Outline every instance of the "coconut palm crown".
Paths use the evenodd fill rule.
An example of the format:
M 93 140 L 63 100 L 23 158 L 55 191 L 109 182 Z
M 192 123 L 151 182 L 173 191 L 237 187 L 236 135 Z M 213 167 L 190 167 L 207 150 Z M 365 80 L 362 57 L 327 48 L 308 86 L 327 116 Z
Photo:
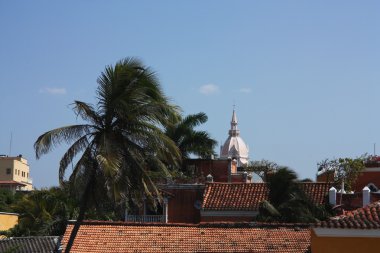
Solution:
M 130 199 L 140 194 L 150 194 L 153 190 L 159 195 L 154 183 L 150 177 L 150 172 L 159 170 L 169 175 L 165 164 L 174 164 L 180 161 L 180 153 L 174 142 L 164 134 L 163 130 L 168 123 L 168 119 L 175 119 L 178 114 L 178 108 L 170 104 L 168 98 L 164 95 L 154 72 L 144 66 L 139 60 L 132 58 L 127 58 L 118 62 L 113 66 L 107 66 L 97 80 L 97 102 L 96 106 L 80 101 L 73 102 L 73 109 L 76 115 L 82 119 L 84 123 L 66 126 L 51 130 L 39 136 L 34 145 L 37 159 L 62 143 L 67 143 L 69 147 L 60 160 L 59 171 L 59 179 L 61 183 L 64 181 L 67 167 L 76 161 L 68 181 L 83 195 L 79 198 L 82 199 L 78 221 L 83 219 L 87 204 L 93 192 L 98 188 L 106 187 L 109 193 L 115 200 Z M 68 242 L 68 251 L 72 242 Z
M 176 144 L 180 151 L 183 158 L 184 159 L 190 158 L 191 155 L 196 155 L 203 158 L 214 154 L 214 149 L 217 143 L 214 139 L 211 138 L 209 134 L 205 131 L 196 130 L 195 128 L 203 123 L 207 122 L 208 118 L 206 114 L 202 112 L 196 114 L 192 114 L 178 120 L 174 121 L 166 127 L 166 135 L 172 139 Z
M 71 145 L 61 159 L 59 169 L 59 178 L 61 183 L 64 179 L 67 167 L 73 162 L 74 158 L 79 157 L 70 177 L 71 182 L 81 179 L 80 175 L 99 175 L 99 173 L 106 178 L 106 182 L 111 194 L 118 198 L 123 190 L 143 186 L 146 191 L 149 183 L 150 184 L 148 168 L 155 162 L 154 167 L 165 170 L 162 161 L 166 160 L 173 163 L 179 160 L 179 152 L 175 145 L 160 129 L 167 124 L 168 118 L 175 118 L 177 114 L 177 108 L 169 104 L 168 100 L 162 92 L 155 74 L 149 69 L 144 67 L 137 59 L 127 58 L 120 61 L 114 66 L 108 66 L 98 79 L 97 97 L 98 101 L 96 107 L 80 101 L 74 101 L 73 111 L 86 123 L 62 127 L 49 131 L 41 135 L 34 144 L 37 159 L 49 152 L 56 146 L 64 142 Z M 150 164 L 146 163 L 149 156 Z

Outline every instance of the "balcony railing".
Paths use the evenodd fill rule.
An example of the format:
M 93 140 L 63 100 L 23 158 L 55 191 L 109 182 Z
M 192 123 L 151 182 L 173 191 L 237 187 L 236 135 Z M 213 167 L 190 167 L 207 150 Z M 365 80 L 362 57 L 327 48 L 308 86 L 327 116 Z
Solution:
M 22 179 L 21 182 L 29 184 L 33 184 L 33 179 L 31 178 L 27 178 L 26 180 Z
M 125 219 L 125 221 L 130 222 L 135 222 L 146 223 L 150 222 L 163 223 L 165 222 L 165 217 L 162 215 L 127 215 Z

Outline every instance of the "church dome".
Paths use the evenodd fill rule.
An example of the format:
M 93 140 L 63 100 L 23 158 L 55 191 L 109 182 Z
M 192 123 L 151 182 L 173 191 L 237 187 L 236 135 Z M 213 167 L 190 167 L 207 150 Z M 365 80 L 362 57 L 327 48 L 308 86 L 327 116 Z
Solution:
M 245 142 L 244 141 L 240 136 L 240 132 L 237 127 L 237 119 L 236 114 L 234 109 L 233 112 L 231 123 L 231 128 L 229 131 L 229 136 L 222 147 L 221 148 L 220 157 L 223 158 L 227 158 L 236 159 L 237 161 L 237 166 L 239 167 L 247 164 L 248 163 L 249 155 L 249 149 Z

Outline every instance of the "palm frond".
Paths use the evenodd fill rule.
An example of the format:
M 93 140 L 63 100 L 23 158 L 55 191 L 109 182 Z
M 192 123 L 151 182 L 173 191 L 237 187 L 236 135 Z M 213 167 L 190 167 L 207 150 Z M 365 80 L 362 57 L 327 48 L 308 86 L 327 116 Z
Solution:
M 74 167 L 72 172 L 69 178 L 69 183 L 71 187 L 69 188 L 74 189 L 75 187 L 73 186 L 78 185 L 83 185 L 83 179 L 81 183 L 81 175 L 83 175 L 86 167 L 90 167 L 92 162 L 92 156 L 91 151 L 92 147 L 90 144 L 83 153 L 81 157 L 77 162 Z M 61 185 L 63 182 L 63 176 L 59 178 Z M 91 168 L 94 169 L 96 168 Z
M 75 125 L 67 126 L 55 129 L 47 132 L 38 137 L 38 138 L 34 144 L 34 148 L 36 153 L 37 160 L 44 154 L 48 153 L 53 148 L 63 142 L 70 144 L 71 142 L 76 140 L 80 138 L 84 135 L 89 134 L 92 127 L 93 126 L 85 124 L 86 125 Z
M 181 124 L 186 126 L 189 128 L 193 128 L 202 124 L 206 122 L 207 122 L 208 118 L 206 114 L 202 112 L 200 112 L 200 113 L 189 115 L 184 118 Z
M 59 179 L 63 180 L 65 172 L 68 166 L 73 160 L 76 155 L 81 152 L 87 147 L 89 143 L 86 135 L 80 138 L 67 150 L 63 156 L 60 161 L 59 172 Z
M 102 121 L 99 115 L 98 114 L 91 105 L 88 104 L 80 101 L 74 101 L 74 109 L 73 107 L 74 112 L 78 115 L 84 120 L 92 122 L 95 125 L 100 127 L 102 125 Z

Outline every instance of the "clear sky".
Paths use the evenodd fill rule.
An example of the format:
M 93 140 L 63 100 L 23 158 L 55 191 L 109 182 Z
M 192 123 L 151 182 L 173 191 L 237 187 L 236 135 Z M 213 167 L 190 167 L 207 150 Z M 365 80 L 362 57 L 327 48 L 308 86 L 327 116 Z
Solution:
M 233 103 L 235 103 L 242 138 L 249 144 L 251 160 L 267 159 L 292 168 L 302 177 L 315 178 L 318 162 L 326 158 L 359 156 L 364 153 L 373 153 L 373 144 L 377 142 L 380 150 L 380 1 L 135 1 L 0 1 L 0 154 L 9 154 L 12 134 L 11 155 L 23 154 L 29 161 L 35 186 L 39 188 L 58 184 L 58 164 L 65 147 L 57 149 L 39 160 L 35 159 L 33 144 L 39 135 L 51 129 L 78 122 L 70 105 L 75 99 L 93 103 L 95 99 L 96 79 L 106 65 L 113 64 L 120 59 L 129 56 L 137 57 L 156 71 L 166 94 L 188 114 L 203 111 L 209 116 L 209 122 L 202 127 L 220 142 L 225 142 L 230 124 Z

